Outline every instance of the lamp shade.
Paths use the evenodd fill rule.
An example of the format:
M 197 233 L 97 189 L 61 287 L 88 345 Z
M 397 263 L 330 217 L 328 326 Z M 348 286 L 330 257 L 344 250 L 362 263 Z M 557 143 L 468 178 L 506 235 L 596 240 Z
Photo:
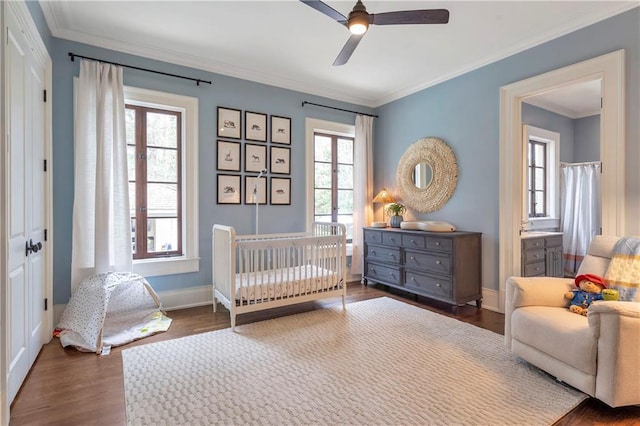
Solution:
M 386 189 L 382 189 L 374 198 L 371 202 L 378 203 L 391 203 L 395 202 L 395 199 L 388 193 Z

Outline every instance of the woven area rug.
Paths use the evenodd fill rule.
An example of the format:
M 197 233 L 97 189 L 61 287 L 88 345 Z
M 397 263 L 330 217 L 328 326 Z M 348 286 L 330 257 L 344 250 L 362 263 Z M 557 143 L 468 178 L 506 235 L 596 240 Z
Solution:
M 503 336 L 393 299 L 380 298 L 347 305 L 346 312 L 340 306 L 236 327 L 235 333 L 228 329 L 135 347 L 122 351 L 127 419 L 129 425 L 290 424 L 338 424 L 493 425 L 550 425 L 587 397 L 582 393 L 556 382 L 553 378 L 513 356 L 503 345 Z

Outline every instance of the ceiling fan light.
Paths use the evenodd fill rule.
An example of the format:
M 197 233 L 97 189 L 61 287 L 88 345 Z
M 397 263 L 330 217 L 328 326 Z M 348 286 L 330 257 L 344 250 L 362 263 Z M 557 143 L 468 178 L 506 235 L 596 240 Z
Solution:
M 351 12 L 349 13 L 347 25 L 351 33 L 357 35 L 363 34 L 367 31 L 370 21 L 370 17 L 366 10 L 365 6 L 359 1 L 358 1 Z
M 368 24 L 359 23 L 355 22 L 357 23 L 350 23 L 349 25 L 349 29 L 352 34 L 358 35 L 363 34 L 367 31 L 368 27 Z

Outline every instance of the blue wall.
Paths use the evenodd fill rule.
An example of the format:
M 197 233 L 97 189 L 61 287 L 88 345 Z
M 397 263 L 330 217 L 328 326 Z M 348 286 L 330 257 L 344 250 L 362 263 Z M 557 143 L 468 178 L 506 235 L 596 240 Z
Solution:
M 573 162 L 585 162 L 600 161 L 600 116 L 597 115 L 574 120 L 574 155 Z
M 433 136 L 442 138 L 451 146 L 458 160 L 459 170 L 458 184 L 452 198 L 441 210 L 428 214 L 416 214 L 420 218 L 449 221 L 462 230 L 483 232 L 483 287 L 498 290 L 499 194 L 499 90 L 502 86 L 620 49 L 626 50 L 626 168 L 627 222 L 632 231 L 640 229 L 640 173 L 637 164 L 640 158 L 639 129 L 639 105 L 640 7 L 627 12 L 491 64 L 385 105 L 376 110 L 380 117 L 376 122 L 374 151 L 375 161 L 375 190 L 396 188 L 395 172 L 398 161 L 407 147 L 422 137 Z
M 291 163 L 292 193 L 291 206 L 260 206 L 260 231 L 264 234 L 305 230 L 305 151 L 304 126 L 306 117 L 351 124 L 356 120 L 354 114 L 334 111 L 311 106 L 301 107 L 303 100 L 371 113 L 372 109 L 266 85 L 169 64 L 54 38 L 50 52 L 53 62 L 54 95 L 53 100 L 53 147 L 54 225 L 54 303 L 66 303 L 70 295 L 71 238 L 73 199 L 73 77 L 78 75 L 80 61 L 70 62 L 68 52 L 171 73 L 180 74 L 212 81 L 213 85 L 200 85 L 184 80 L 125 68 L 124 77 L 125 85 L 195 97 L 199 99 L 199 227 L 200 272 L 194 273 L 148 278 L 156 291 L 171 290 L 211 284 L 211 229 L 213 224 L 220 223 L 234 226 L 238 233 L 252 233 L 255 222 L 253 205 L 216 205 L 216 107 L 221 106 L 291 117 L 292 125 Z
M 628 222 L 640 216 L 640 169 L 636 165 L 640 158 L 639 133 L 639 107 L 640 7 L 385 105 L 373 110 L 283 89 L 106 50 L 50 37 L 37 2 L 28 6 L 40 29 L 53 61 L 53 94 L 54 274 L 54 303 L 66 303 L 70 295 L 71 224 L 73 199 L 73 150 L 72 77 L 78 75 L 78 63 L 68 61 L 68 52 L 212 80 L 213 86 L 196 86 L 185 81 L 131 70 L 125 70 L 125 84 L 150 89 L 197 97 L 200 111 L 199 198 L 201 268 L 199 273 L 150 278 L 155 290 L 178 289 L 210 284 L 210 229 L 215 222 L 234 225 L 240 233 L 252 232 L 254 209 L 243 206 L 218 206 L 215 202 L 215 132 L 216 106 L 224 106 L 292 117 L 292 206 L 261 206 L 261 231 L 268 232 L 303 230 L 305 221 L 304 118 L 309 117 L 346 123 L 354 123 L 354 115 L 320 109 L 300 108 L 302 100 L 377 113 L 374 142 L 374 167 L 375 189 L 395 187 L 395 171 L 399 158 L 409 145 L 425 136 L 441 137 L 453 147 L 460 169 L 458 185 L 452 199 L 439 211 L 418 217 L 451 221 L 461 229 L 483 232 L 483 286 L 490 289 L 498 289 L 499 90 L 501 86 L 619 49 L 626 49 L 626 109 Z M 631 229 L 640 229 L 636 219 Z
M 555 132 L 560 134 L 560 156 L 559 161 L 564 162 L 573 162 L 574 152 L 574 120 L 569 118 L 529 104 L 522 103 L 522 125 L 529 125 Z

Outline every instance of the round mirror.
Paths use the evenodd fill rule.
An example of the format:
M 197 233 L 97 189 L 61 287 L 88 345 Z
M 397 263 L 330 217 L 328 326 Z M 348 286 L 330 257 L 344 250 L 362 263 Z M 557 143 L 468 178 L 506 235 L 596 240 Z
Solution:
M 429 164 L 425 162 L 422 162 L 415 165 L 412 177 L 413 184 L 419 189 L 425 189 L 431 183 L 432 177 L 432 170 Z
M 433 137 L 428 137 L 419 140 L 408 148 L 399 161 L 396 178 L 400 193 L 405 205 L 419 212 L 427 213 L 440 209 L 451 197 L 457 184 L 458 168 L 455 156 L 450 147 L 441 139 Z

